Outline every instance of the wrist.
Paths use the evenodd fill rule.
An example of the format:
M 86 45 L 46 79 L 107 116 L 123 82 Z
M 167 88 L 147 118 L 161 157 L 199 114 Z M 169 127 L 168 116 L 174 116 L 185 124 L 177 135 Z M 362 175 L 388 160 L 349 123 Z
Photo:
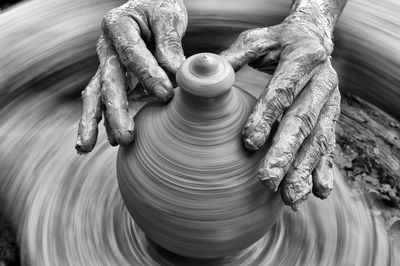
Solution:
M 296 13 L 301 14 L 305 17 L 315 20 L 322 27 L 328 32 L 332 35 L 333 30 L 338 19 L 347 1 L 348 0 L 293 0 L 293 5 L 291 10 L 291 14 Z
M 326 13 L 320 6 L 315 4 L 311 1 L 304 1 L 296 1 L 292 8 L 289 18 L 296 18 L 299 22 L 312 28 L 312 30 L 320 35 L 320 37 L 332 39 L 333 30 L 336 22 L 335 18 Z

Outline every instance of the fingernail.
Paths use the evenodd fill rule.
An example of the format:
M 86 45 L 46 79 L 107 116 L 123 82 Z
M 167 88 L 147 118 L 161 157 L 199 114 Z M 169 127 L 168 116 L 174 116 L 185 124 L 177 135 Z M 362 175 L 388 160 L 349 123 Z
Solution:
M 164 102 L 168 102 L 172 97 L 173 95 L 173 91 L 171 82 L 168 80 L 154 86 L 154 91 L 155 95 L 159 98 Z

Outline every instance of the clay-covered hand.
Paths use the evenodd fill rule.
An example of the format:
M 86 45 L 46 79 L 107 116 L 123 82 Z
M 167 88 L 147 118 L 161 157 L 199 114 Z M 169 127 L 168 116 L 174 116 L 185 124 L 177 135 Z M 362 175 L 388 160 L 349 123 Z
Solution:
M 131 0 L 125 4 L 108 12 L 102 22 L 103 33 L 98 40 L 97 51 L 100 63 L 95 75 L 82 93 L 83 105 L 82 117 L 79 126 L 76 148 L 79 153 L 86 153 L 92 150 L 97 140 L 98 124 L 104 112 L 105 125 L 110 145 L 127 144 L 134 139 L 134 123 L 128 112 L 127 88 L 132 87 L 139 81 L 145 94 L 152 93 L 163 101 L 167 101 L 173 96 L 173 81 L 168 78 L 173 76 L 185 58 L 182 47 L 181 41 L 187 26 L 187 12 L 182 0 Z
M 294 12 L 285 19 L 280 25 L 249 30 L 242 33 L 229 49 L 222 53 L 236 70 L 247 64 L 257 69 L 273 74 L 272 78 L 260 97 L 243 130 L 244 141 L 247 148 L 254 150 L 259 149 L 271 137 L 272 143 L 260 167 L 259 176 L 263 183 L 275 191 L 280 188 L 283 200 L 295 210 L 301 202 L 305 200 L 311 192 L 321 198 L 326 198 L 333 187 L 332 158 L 335 142 L 335 124 L 340 111 L 340 94 L 338 90 L 338 80 L 337 75 L 330 63 L 330 57 L 333 47 L 331 39 L 332 30 L 322 16 L 315 15 L 305 12 Z M 275 134 L 271 136 L 271 130 L 276 122 L 280 122 Z

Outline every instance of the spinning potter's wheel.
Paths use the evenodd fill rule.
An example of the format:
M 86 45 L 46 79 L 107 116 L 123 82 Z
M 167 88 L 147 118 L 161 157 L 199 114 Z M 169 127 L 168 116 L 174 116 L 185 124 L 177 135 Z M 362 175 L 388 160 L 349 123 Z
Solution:
M 184 256 L 198 258 L 215 258 L 228 256 L 246 248 L 261 238 L 275 223 L 282 211 L 283 205 L 279 193 L 273 193 L 262 185 L 257 176 L 260 162 L 265 154 L 265 148 L 255 152 L 245 150 L 241 137 L 241 131 L 256 102 L 255 98 L 246 92 L 232 86 L 234 79 L 234 71 L 227 61 L 218 55 L 204 53 L 192 56 L 179 68 L 177 75 L 178 87 L 175 91 L 175 96 L 168 105 L 150 104 L 144 107 L 135 117 L 136 131 L 136 140 L 131 145 L 120 148 L 117 161 L 117 173 L 121 193 L 128 211 L 140 227 L 154 242 L 173 252 Z
M 106 12 L 122 3 L 101 0 L 67 1 L 33 0 L 22 4 L 1 14 L 0 21 L 9 26 L 2 28 L 3 48 L 0 53 L 3 73 L 0 78 L 2 99 L 8 106 L 0 111 L 0 154 L 1 172 L 0 195 L 2 207 L 10 209 L 15 224 L 19 231 L 22 261 L 29 265 L 242 265 L 398 265 L 398 259 L 390 257 L 388 253 L 397 254 L 400 246 L 389 246 L 389 238 L 384 228 L 364 204 L 363 198 L 349 191 L 339 173 L 335 173 L 334 189 L 328 200 L 309 198 L 296 214 L 284 207 L 283 213 L 266 235 L 249 247 L 221 259 L 193 259 L 177 255 L 162 248 L 148 238 L 128 212 L 121 198 L 116 176 L 116 149 L 109 146 L 104 128 L 100 126 L 100 134 L 94 152 L 85 156 L 78 156 L 73 148 L 76 140 L 76 132 L 81 110 L 80 92 L 94 74 L 98 62 L 95 53 L 95 44 L 100 32 L 99 23 Z M 396 95 L 387 91 L 397 92 L 399 60 L 392 56 L 399 50 L 394 46 L 398 25 L 389 15 L 396 19 L 399 9 L 396 1 L 356 1 L 349 2 L 339 22 L 334 59 L 345 63 L 341 78 L 342 90 L 359 89 L 360 95 L 370 94 L 390 107 L 398 108 Z M 291 1 L 255 1 L 250 5 L 245 1 L 186 1 L 191 20 L 185 38 L 187 55 L 203 50 L 219 52 L 227 47 L 242 30 L 279 23 L 287 14 Z M 266 77 L 253 71 L 245 70 L 236 77 L 236 84 L 257 96 L 265 85 Z M 73 94 L 77 96 L 69 101 L 59 96 L 64 93 Z M 381 24 L 375 24 L 378 17 Z

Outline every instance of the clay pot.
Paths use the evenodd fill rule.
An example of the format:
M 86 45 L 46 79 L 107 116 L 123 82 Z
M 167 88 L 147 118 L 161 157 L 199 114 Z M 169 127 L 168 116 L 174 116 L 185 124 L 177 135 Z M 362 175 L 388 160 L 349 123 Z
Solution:
M 282 210 L 282 202 L 278 194 L 272 192 L 261 184 L 257 176 L 258 168 L 265 150 L 255 152 L 246 150 L 241 137 L 241 131 L 256 101 L 251 95 L 232 85 L 234 81 L 234 72 L 228 62 L 218 55 L 203 53 L 188 58 L 180 68 L 177 74 L 178 86 L 173 99 L 168 105 L 154 103 L 146 106 L 138 113 L 135 119 L 137 136 L 134 143 L 119 149 L 117 164 L 118 181 L 122 197 L 129 212 L 135 221 L 150 239 L 164 248 L 180 255 L 198 258 L 214 258 L 230 255 L 247 247 L 262 237 L 276 221 Z

